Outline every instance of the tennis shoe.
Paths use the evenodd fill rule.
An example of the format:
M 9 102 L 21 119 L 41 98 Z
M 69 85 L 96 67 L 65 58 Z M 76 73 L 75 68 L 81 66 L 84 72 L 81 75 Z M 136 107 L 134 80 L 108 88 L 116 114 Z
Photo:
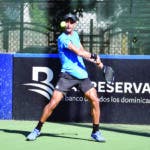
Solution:
M 38 129 L 34 129 L 27 137 L 27 140 L 32 141 L 36 139 L 40 134 L 40 131 Z
M 91 134 L 92 139 L 98 142 L 105 142 L 105 139 L 99 131 L 95 131 L 97 132 Z

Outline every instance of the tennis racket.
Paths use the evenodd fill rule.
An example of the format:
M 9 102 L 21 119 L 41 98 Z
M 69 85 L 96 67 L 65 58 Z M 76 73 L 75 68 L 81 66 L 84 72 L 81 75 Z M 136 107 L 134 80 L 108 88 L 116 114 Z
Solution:
M 107 84 L 113 84 L 114 82 L 115 77 L 113 68 L 110 66 L 104 65 L 102 69 L 101 69 L 103 73 L 103 75 Z M 91 57 L 90 58 L 94 60 L 96 63 L 97 58 L 98 60 L 98 55 L 96 54 L 91 54 Z
M 102 68 L 103 75 L 107 84 L 113 84 L 114 83 L 115 75 L 113 68 L 110 66 L 103 65 L 105 66 Z

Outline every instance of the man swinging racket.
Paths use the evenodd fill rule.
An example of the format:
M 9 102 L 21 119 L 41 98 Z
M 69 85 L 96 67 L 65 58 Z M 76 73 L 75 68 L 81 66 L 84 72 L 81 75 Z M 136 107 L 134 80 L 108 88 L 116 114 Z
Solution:
M 99 132 L 100 114 L 100 108 L 99 99 L 97 95 L 97 92 L 93 85 L 88 77 L 88 75 L 83 59 L 84 58 L 89 60 L 96 64 L 100 69 L 104 70 L 105 74 L 107 72 L 107 68 L 104 68 L 104 66 L 100 59 L 96 54 L 92 54 L 85 50 L 84 49 L 80 42 L 80 40 L 78 34 L 74 29 L 76 25 L 77 18 L 74 14 L 68 13 L 70 14 L 65 15 L 64 19 L 65 21 L 65 29 L 63 33 L 58 37 L 58 43 L 59 55 L 62 66 L 61 70 L 60 77 L 57 83 L 50 101 L 49 102 L 44 108 L 42 115 L 37 125 L 33 131 L 27 136 L 27 140 L 35 140 L 40 134 L 41 129 L 43 125 L 46 121 L 51 115 L 53 111 L 59 103 L 63 98 L 66 93 L 74 86 L 78 86 L 80 90 L 84 93 L 85 96 L 89 101 L 91 105 L 91 114 L 92 118 L 93 128 L 91 135 L 92 139 L 99 142 L 104 142 L 105 140 L 100 131 Z

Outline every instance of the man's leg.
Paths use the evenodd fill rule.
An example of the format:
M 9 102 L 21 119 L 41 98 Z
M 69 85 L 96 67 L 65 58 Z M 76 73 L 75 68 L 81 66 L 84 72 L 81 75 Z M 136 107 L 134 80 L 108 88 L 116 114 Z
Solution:
M 91 136 L 94 140 L 102 142 L 106 141 L 105 140 L 102 136 L 100 132 L 99 131 L 100 115 L 100 106 L 99 99 L 97 95 L 97 92 L 95 88 L 93 88 L 89 89 L 86 93 L 85 91 L 85 95 L 90 102 L 91 104 L 91 113 L 92 117 L 93 121 L 92 119 L 93 125 L 93 130 Z
M 45 107 L 43 111 L 43 113 L 40 119 L 41 122 L 44 123 L 52 113 L 53 111 L 62 99 L 63 97 L 63 93 L 59 91 L 55 90 L 53 93 L 53 95 L 50 101 Z
M 96 89 L 94 88 L 92 88 L 88 90 L 85 94 L 86 98 L 90 101 L 91 105 L 91 113 L 93 121 L 93 124 L 99 124 L 100 120 L 100 112 L 99 99 L 97 95 Z
M 63 97 L 63 93 L 59 91 L 55 90 L 54 91 L 52 97 L 49 103 L 44 107 L 42 115 L 35 129 L 27 136 L 27 140 L 34 140 L 40 135 L 40 131 L 43 124 L 50 116 L 51 115 L 53 111 L 62 99 Z

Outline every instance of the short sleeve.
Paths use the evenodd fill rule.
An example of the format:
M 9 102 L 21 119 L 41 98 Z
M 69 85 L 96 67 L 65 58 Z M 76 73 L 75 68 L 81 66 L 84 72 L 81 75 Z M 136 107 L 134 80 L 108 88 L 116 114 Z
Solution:
M 80 42 L 80 39 L 78 34 L 75 30 L 75 35 L 78 41 Z
M 70 44 L 70 39 L 66 37 L 61 37 L 63 38 L 60 38 L 58 42 L 59 46 L 61 46 L 61 48 L 68 48 L 69 42 Z

